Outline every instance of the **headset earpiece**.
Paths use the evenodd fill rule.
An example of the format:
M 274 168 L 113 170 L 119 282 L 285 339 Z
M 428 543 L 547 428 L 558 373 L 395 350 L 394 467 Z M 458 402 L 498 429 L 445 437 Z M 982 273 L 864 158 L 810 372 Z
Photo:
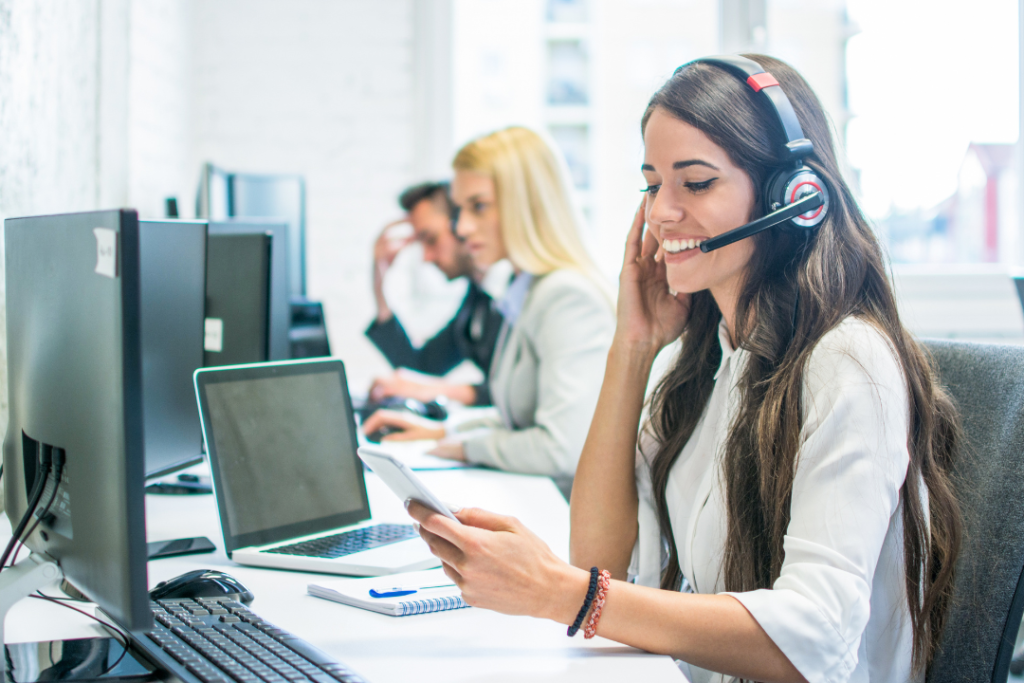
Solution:
M 820 225 L 827 214 L 830 205 L 828 187 L 815 172 L 802 163 L 799 167 L 784 169 L 773 174 L 765 183 L 764 204 L 765 214 L 780 210 L 809 195 L 819 192 L 823 198 L 822 205 L 813 210 L 789 219 L 784 226 L 805 230 L 813 229 Z

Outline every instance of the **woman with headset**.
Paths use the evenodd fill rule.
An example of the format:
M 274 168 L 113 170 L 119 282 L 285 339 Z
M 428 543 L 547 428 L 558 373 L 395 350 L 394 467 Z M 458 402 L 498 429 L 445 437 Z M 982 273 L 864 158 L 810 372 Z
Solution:
M 395 412 L 379 411 L 368 417 L 363 429 L 369 433 L 386 426 L 403 431 L 391 439 L 442 439 L 433 454 L 517 472 L 546 475 L 571 482 L 596 405 L 605 362 L 615 328 L 612 299 L 581 241 L 577 216 L 571 204 L 566 175 L 558 157 L 539 135 L 523 127 L 512 127 L 484 136 L 465 145 L 453 159 L 452 199 L 459 211 L 453 229 L 466 244 L 476 267 L 482 270 L 507 257 L 516 273 L 505 297 L 496 303 L 504 316 L 488 380 L 491 397 L 501 416 L 501 421 L 476 421 L 462 425 L 445 425 Z
M 596 412 L 581 459 L 571 500 L 571 564 L 564 563 L 516 520 L 475 509 L 460 510 L 461 526 L 412 503 L 423 536 L 471 605 L 553 619 L 571 627 L 685 661 L 693 681 L 720 680 L 723 675 L 761 681 L 921 681 L 942 634 L 952 592 L 952 570 L 959 551 L 960 516 L 948 475 L 960 440 L 959 417 L 920 349 L 900 321 L 879 245 L 842 178 L 821 105 L 805 81 L 788 65 L 765 56 L 700 59 L 682 67 L 653 97 L 643 117 L 645 198 L 629 233 L 620 280 L 617 327 Z M 649 417 L 641 423 L 645 387 L 655 353 L 677 338 L 684 349 L 649 400 Z

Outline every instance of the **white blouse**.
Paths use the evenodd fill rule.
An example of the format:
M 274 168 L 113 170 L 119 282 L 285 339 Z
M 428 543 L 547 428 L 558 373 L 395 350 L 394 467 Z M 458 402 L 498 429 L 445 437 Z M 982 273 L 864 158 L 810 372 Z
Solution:
M 823 337 L 810 356 L 804 377 L 802 427 L 781 573 L 772 588 L 730 594 L 740 601 L 808 682 L 910 681 L 912 634 L 904 587 L 902 509 L 899 492 L 908 471 L 909 395 L 899 365 L 888 341 L 873 325 L 850 317 Z M 726 535 L 725 487 L 720 466 L 729 427 L 737 413 L 740 395 L 737 385 L 749 353 L 732 348 L 723 325 L 719 333 L 723 353 L 714 388 L 703 415 L 668 477 L 667 503 L 681 570 L 696 593 L 724 593 L 723 557 Z M 656 442 L 645 432 L 638 450 L 639 534 L 631 569 L 639 584 L 658 587 L 666 551 L 661 541 L 650 481 L 649 459 L 656 453 Z M 693 683 L 724 680 L 723 676 L 689 666 Z

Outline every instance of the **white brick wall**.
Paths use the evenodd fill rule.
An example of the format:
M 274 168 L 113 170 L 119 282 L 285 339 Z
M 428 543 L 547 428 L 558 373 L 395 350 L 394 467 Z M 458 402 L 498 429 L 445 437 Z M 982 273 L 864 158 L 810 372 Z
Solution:
M 430 161 L 414 143 L 415 133 L 426 129 L 415 117 L 425 93 L 413 89 L 416 34 L 415 0 L 0 0 L 0 217 L 94 209 L 121 205 L 136 206 L 143 217 L 162 217 L 165 197 L 177 196 L 183 217 L 192 217 L 200 164 L 207 159 L 235 171 L 303 174 L 307 182 L 308 287 L 310 295 L 325 301 L 333 349 L 349 366 L 357 387 L 388 366 L 361 334 L 373 313 L 370 286 L 370 246 L 379 226 L 400 214 L 394 198 Z M 433 320 L 412 322 L 413 334 L 428 335 L 458 302 L 457 289 L 445 288 L 429 276 L 405 278 L 414 287 L 433 287 L 448 295 L 434 309 Z M 7 424 L 5 329 L 0 305 L 0 428 Z
M 200 170 L 193 164 L 192 143 L 192 56 L 194 43 L 192 39 L 192 2 L 180 0 L 131 0 L 129 22 L 128 59 L 127 203 L 137 209 L 141 217 L 162 219 L 165 215 L 165 198 L 176 195 L 183 218 L 194 215 L 194 199 Z
M 193 42 L 194 144 L 193 169 L 207 160 L 234 171 L 303 174 L 307 184 L 307 292 L 325 303 L 333 352 L 347 362 L 355 388 L 388 367 L 361 333 L 373 314 L 370 280 L 371 245 L 378 228 L 401 213 L 396 204 L 396 193 L 415 179 L 413 63 L 414 37 L 413 0 L 293 0 L 206 0 L 195 4 Z
M 98 5 L 96 0 L 53 0 L 41 3 L 28 0 L 0 0 L 0 221 L 12 216 L 95 209 L 100 186 L 98 175 L 97 109 L 98 105 L 97 44 Z M 8 411 L 5 307 L 0 304 L 0 431 L 6 431 Z M 0 239 L 0 301 L 3 294 L 3 243 Z

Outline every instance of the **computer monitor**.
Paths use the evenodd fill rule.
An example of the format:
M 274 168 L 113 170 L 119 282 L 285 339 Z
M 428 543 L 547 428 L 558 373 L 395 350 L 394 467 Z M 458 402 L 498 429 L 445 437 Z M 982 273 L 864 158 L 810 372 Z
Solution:
M 224 220 L 230 217 L 230 180 L 231 174 L 209 163 L 203 165 L 196 204 L 196 217 L 214 220 Z
M 320 302 L 292 298 L 291 304 L 291 326 L 289 332 L 290 349 L 291 359 L 322 357 L 326 357 L 331 355 L 323 307 Z
M 284 218 L 288 224 L 287 246 L 285 250 L 289 261 L 288 273 L 289 279 L 288 293 L 292 296 L 306 296 L 305 233 L 305 187 L 303 177 L 296 175 L 267 175 L 232 173 L 230 185 L 230 209 L 232 218 Z
M 202 435 L 192 380 L 193 372 L 204 365 L 204 337 L 207 231 L 205 221 L 147 221 L 139 221 L 139 237 L 145 472 L 147 477 L 157 477 L 202 461 Z
M 67 460 L 51 512 L 27 541 L 29 549 L 55 559 L 66 579 L 126 629 L 144 630 L 152 627 L 147 590 L 144 484 L 143 346 L 140 319 L 140 230 L 136 211 L 125 210 L 7 219 L 5 223 L 9 424 L 3 447 L 5 505 L 8 518 L 18 520 L 27 512 L 28 494 L 40 469 L 39 454 L 50 448 L 61 449 Z
M 268 361 L 270 318 L 270 298 L 272 247 L 273 236 L 268 233 L 245 233 L 241 234 L 209 234 L 207 244 L 206 310 L 204 349 L 204 365 L 208 367 Z
M 203 167 L 197 199 L 197 217 L 218 221 L 230 218 L 260 218 L 283 219 L 288 225 L 284 249 L 288 263 L 288 292 L 291 297 L 306 295 L 305 229 L 305 184 L 302 176 L 286 174 L 255 174 L 228 172 L 207 162 Z
M 287 249 L 288 225 L 284 222 L 267 219 L 232 219 L 225 221 L 209 221 L 209 231 L 210 235 L 269 233 L 273 236 L 271 241 L 269 337 L 268 360 L 284 360 L 290 358 L 289 332 L 291 316 L 288 286 L 288 272 Z

